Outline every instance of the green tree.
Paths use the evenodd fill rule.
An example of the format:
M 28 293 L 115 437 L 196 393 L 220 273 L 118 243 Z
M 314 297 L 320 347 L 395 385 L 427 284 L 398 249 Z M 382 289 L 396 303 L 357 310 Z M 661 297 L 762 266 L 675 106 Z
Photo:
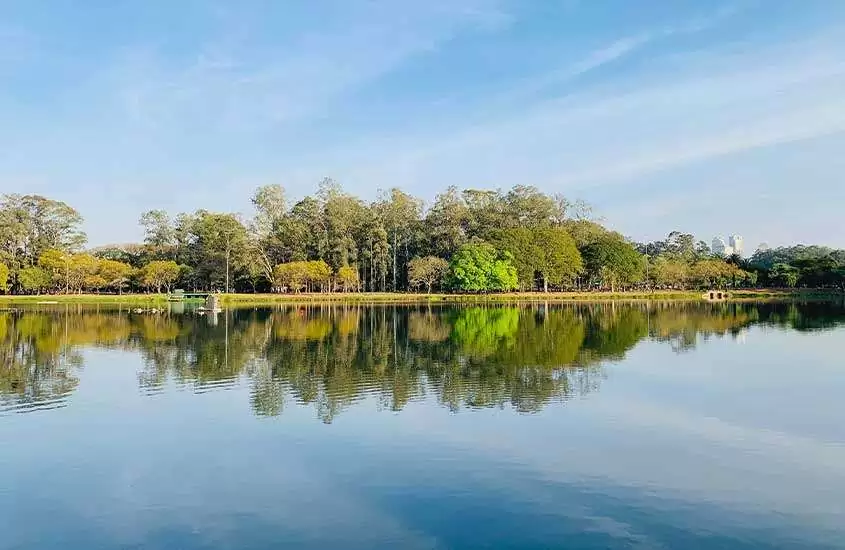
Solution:
M 774 264 L 769 272 L 769 278 L 771 282 L 777 285 L 790 288 L 796 286 L 799 279 L 799 270 L 791 265 L 781 263 Z
M 331 281 L 332 271 L 331 267 L 324 260 L 318 260 L 316 261 L 310 261 L 306 263 L 307 273 L 307 277 L 306 282 L 308 289 L 313 291 L 315 288 L 319 288 L 322 293 Z
M 145 244 L 151 248 L 156 255 L 160 255 L 174 245 L 175 237 L 175 228 L 167 212 L 163 210 L 151 210 L 142 214 L 139 220 L 139 224 L 144 228 L 145 240 Z
M 664 256 L 660 256 L 655 259 L 650 269 L 650 276 L 656 287 L 663 288 L 686 288 L 687 283 L 690 275 L 690 270 L 688 264 L 681 260 L 676 260 L 670 259 Z
M 467 237 L 485 239 L 490 237 L 492 232 L 511 226 L 507 218 L 506 206 L 504 198 L 500 190 L 489 190 L 465 189 L 462 193 L 463 202 L 466 206 L 468 215 L 467 228 Z
M 83 219 L 77 211 L 63 202 L 49 199 L 39 195 L 26 195 L 8 194 L 0 197 L 0 250 L 7 261 L 13 260 L 16 267 L 26 267 L 35 265 L 43 252 L 49 249 L 55 249 L 66 252 L 73 252 L 82 247 L 86 241 L 85 233 L 80 229 Z
M 51 287 L 51 275 L 45 269 L 38 267 L 30 267 L 21 269 L 18 274 L 18 282 L 25 293 L 33 294 L 37 294 Z
M 223 282 L 225 292 L 229 292 L 231 288 L 231 274 L 233 265 L 242 265 L 248 241 L 246 229 L 237 216 L 230 214 L 198 212 L 192 231 L 195 236 L 195 258 L 200 269 L 210 283 Z
M 283 219 L 287 210 L 285 189 L 280 185 L 274 184 L 260 187 L 253 194 L 251 201 L 256 211 L 256 215 L 253 222 L 257 233 L 260 237 L 265 238 L 272 234 L 274 229 Z
M 242 254 L 242 261 L 243 277 L 251 286 L 253 293 L 257 292 L 258 284 L 264 279 L 273 282 L 273 271 L 267 267 L 270 260 L 268 256 L 264 254 L 259 243 L 251 238 Z
M 328 251 L 327 263 L 336 269 L 345 266 L 357 264 L 359 254 L 358 245 L 355 236 L 366 219 L 366 208 L 361 200 L 333 188 L 326 193 L 324 208 L 325 225 L 327 229 Z
M 65 293 L 69 293 L 71 288 L 70 279 L 70 262 L 72 254 L 55 249 L 46 249 L 38 258 L 38 266 L 48 273 L 54 289 L 64 289 Z
M 338 282 L 343 286 L 343 292 L 347 292 L 350 289 L 357 290 L 360 282 L 357 269 L 349 266 L 343 266 L 338 269 L 336 277 Z
M 434 256 L 427 256 L 422 258 L 418 257 L 411 260 L 408 266 L 408 276 L 409 284 L 412 288 L 424 286 L 430 294 L 433 286 L 442 284 L 449 271 L 449 265 L 447 261 L 441 258 Z
M 570 283 L 583 269 L 582 259 L 574 240 L 566 230 L 560 227 L 545 226 L 532 228 L 522 227 L 508 229 L 494 234 L 495 242 L 500 249 L 510 252 L 513 256 L 513 261 L 518 273 L 520 288 L 529 290 L 533 289 L 537 278 L 542 278 L 543 288 L 547 292 L 550 284 L 560 287 Z
M 462 246 L 453 257 L 450 266 L 451 277 L 453 287 L 458 290 L 472 292 L 505 291 L 516 289 L 518 285 L 518 276 L 510 253 L 501 253 L 489 243 L 482 241 L 473 241 Z
M 262 277 L 272 282 L 273 276 L 273 265 L 283 257 L 283 241 L 280 237 L 283 231 L 287 212 L 287 205 L 284 187 L 275 184 L 259 187 L 254 193 L 251 200 L 256 212 L 251 224 L 247 254 L 244 259 L 247 278 L 255 291 L 258 283 Z
M 598 242 L 607 238 L 620 238 L 622 237 L 609 231 L 597 222 L 585 219 L 568 219 L 563 222 L 563 227 L 568 231 L 575 241 L 576 245 L 582 252 L 587 246 Z
M 0 292 L 7 293 L 9 289 L 9 281 L 10 271 L 7 265 L 0 263 Z
M 178 278 L 180 274 L 180 267 L 175 261 L 170 260 L 166 261 L 152 261 L 143 268 L 143 285 L 149 288 L 155 289 L 157 293 L 161 293 L 162 286 L 169 292 L 171 286 Z
M 409 251 L 411 238 L 414 231 L 414 227 L 420 220 L 422 209 L 422 201 L 411 196 L 397 188 L 393 188 L 386 192 L 382 193 L 382 197 L 376 205 L 376 210 L 390 240 L 392 279 L 392 289 L 395 291 L 399 289 L 398 275 L 401 271 L 399 263 L 401 259 L 404 263 L 410 260 Z M 402 255 L 400 259 L 400 251 Z
M 721 258 L 699 260 L 690 268 L 690 277 L 700 288 L 711 288 L 715 287 L 720 288 L 740 286 L 747 278 L 747 273 Z
M 301 261 L 275 265 L 273 272 L 274 287 L 283 291 L 290 290 L 298 294 L 305 286 L 308 276 L 307 262 Z
M 508 225 L 512 227 L 527 227 L 531 228 L 548 226 L 552 222 L 561 218 L 561 214 L 558 201 L 553 197 L 546 195 L 533 186 L 516 185 L 503 198 L 504 216 Z
M 387 236 L 387 232 L 380 223 L 374 229 L 369 240 L 371 265 L 371 281 L 370 290 L 375 289 L 375 282 L 379 283 L 378 289 L 384 292 L 387 288 L 387 275 L 389 270 L 390 258 L 390 248 Z
M 550 283 L 559 287 L 570 283 L 583 270 L 583 263 L 581 255 L 574 240 L 566 230 L 561 228 L 538 228 L 533 231 L 533 238 L 536 243 L 540 243 L 541 252 L 538 257 L 537 267 L 536 271 L 543 277 L 544 291 L 547 291 Z
M 105 281 L 101 278 L 97 276 L 98 260 L 90 254 L 75 254 L 70 256 L 68 277 L 69 276 L 70 289 L 76 292 L 80 292 L 85 288 L 90 286 L 96 290 L 105 285 Z
M 499 249 L 508 251 L 513 256 L 513 263 L 516 269 L 520 288 L 526 290 L 533 289 L 537 273 L 541 268 L 543 262 L 542 259 L 545 254 L 543 247 L 544 243 L 539 242 L 535 237 L 534 232 L 528 228 L 512 228 L 493 233 L 492 238 Z
M 129 281 L 129 278 L 133 269 L 130 265 L 123 262 L 106 259 L 101 259 L 98 263 L 97 270 L 98 274 L 105 282 L 104 286 L 115 289 L 121 294 L 123 289 Z
M 450 186 L 447 190 L 437 196 L 432 206 L 426 214 L 425 225 L 430 251 L 442 258 L 449 258 L 462 245 L 467 241 L 467 228 L 469 220 L 469 212 L 456 186 Z
M 615 291 L 619 288 L 626 288 L 643 279 L 645 264 L 645 259 L 632 245 L 613 235 L 607 235 L 586 246 L 583 251 L 583 256 L 588 273 L 595 285 Z
M 315 198 L 308 196 L 295 204 L 292 208 L 285 227 L 285 241 L 288 252 L 287 256 L 291 260 L 324 259 L 328 251 L 328 231 L 323 214 L 322 204 Z

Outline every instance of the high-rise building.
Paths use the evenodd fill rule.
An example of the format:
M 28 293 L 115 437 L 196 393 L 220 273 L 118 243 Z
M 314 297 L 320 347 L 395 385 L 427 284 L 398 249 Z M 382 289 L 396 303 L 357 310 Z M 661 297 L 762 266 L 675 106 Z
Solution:
M 742 256 L 744 252 L 744 248 L 743 237 L 739 235 L 731 235 L 729 238 L 729 244 L 732 249 L 732 253 Z
M 712 239 L 712 253 L 724 256 L 726 253 L 727 245 L 722 237 L 717 236 Z

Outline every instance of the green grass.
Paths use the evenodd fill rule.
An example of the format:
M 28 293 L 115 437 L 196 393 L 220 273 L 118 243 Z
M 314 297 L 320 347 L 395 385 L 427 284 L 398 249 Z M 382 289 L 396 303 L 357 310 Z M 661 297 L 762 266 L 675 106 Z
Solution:
M 656 291 L 652 292 L 633 291 L 629 292 L 537 292 L 494 294 L 433 294 L 411 293 L 350 293 L 268 294 L 220 294 L 221 303 L 232 305 L 263 305 L 285 303 L 425 303 L 429 302 L 458 303 L 549 301 L 599 301 L 622 300 L 672 300 L 695 301 L 702 300 L 704 293 L 700 291 Z M 114 295 L 74 294 L 70 295 L 0 296 L 0 305 L 32 305 L 45 302 L 92 304 L 158 305 L 166 303 L 166 294 L 136 294 Z M 806 299 L 841 298 L 843 293 L 826 290 L 741 290 L 728 292 L 731 300 Z
M 0 296 L 0 305 L 7 304 L 11 304 L 32 305 L 45 302 L 95 304 L 137 304 L 141 305 L 154 304 L 163 304 L 167 302 L 167 296 L 163 294 L 133 294 L 115 295 L 93 294 L 72 294 L 68 295 L 37 295 L 33 296 L 11 295 L 6 295 Z
M 319 293 L 301 294 L 239 294 L 223 295 L 221 301 L 225 304 L 295 303 L 304 302 L 383 303 L 449 302 L 453 303 L 468 302 L 560 301 L 611 300 L 620 299 L 624 300 L 645 299 L 669 299 L 692 300 L 701 299 L 701 293 L 696 292 L 646 293 L 639 292 L 595 293 L 585 293 L 569 292 L 563 293 L 522 292 L 518 293 L 484 294 L 454 294 L 394 293 L 341 293 L 323 294 Z

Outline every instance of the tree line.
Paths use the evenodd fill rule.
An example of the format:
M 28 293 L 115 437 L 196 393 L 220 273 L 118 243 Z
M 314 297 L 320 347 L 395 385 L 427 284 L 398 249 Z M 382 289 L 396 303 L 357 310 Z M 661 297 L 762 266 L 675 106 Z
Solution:
M 321 181 L 316 193 L 293 202 L 279 184 L 259 187 L 252 196 L 253 216 L 203 210 L 173 215 L 158 209 L 141 214 L 139 222 L 144 232 L 144 242 L 86 249 L 81 215 L 66 203 L 35 195 L 4 195 L 0 201 L 0 292 L 20 294 L 90 292 L 162 292 L 177 289 L 233 292 L 474 292 L 726 288 L 769 286 L 842 287 L 845 282 L 845 252 L 819 247 L 798 247 L 759 251 L 749 259 L 713 255 L 706 243 L 675 230 L 663 241 L 636 243 L 598 223 L 586 204 L 542 192 L 531 186 L 516 186 L 508 191 L 448 188 L 426 208 L 423 201 L 395 188 L 381 193 L 376 201 L 367 202 L 343 190 L 335 181 L 328 179 Z

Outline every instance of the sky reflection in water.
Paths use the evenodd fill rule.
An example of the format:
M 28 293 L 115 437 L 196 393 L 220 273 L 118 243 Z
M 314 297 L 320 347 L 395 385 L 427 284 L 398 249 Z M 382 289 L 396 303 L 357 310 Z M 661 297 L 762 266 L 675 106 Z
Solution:
M 314 307 L 235 310 L 210 319 L 187 312 L 152 316 L 79 307 L 0 314 L 0 541 L 0 548 L 228 547 L 465 548 L 749 547 L 844 547 L 845 431 L 841 425 L 845 376 L 840 359 L 845 309 L 836 304 L 652 304 L 535 305 L 524 307 Z

